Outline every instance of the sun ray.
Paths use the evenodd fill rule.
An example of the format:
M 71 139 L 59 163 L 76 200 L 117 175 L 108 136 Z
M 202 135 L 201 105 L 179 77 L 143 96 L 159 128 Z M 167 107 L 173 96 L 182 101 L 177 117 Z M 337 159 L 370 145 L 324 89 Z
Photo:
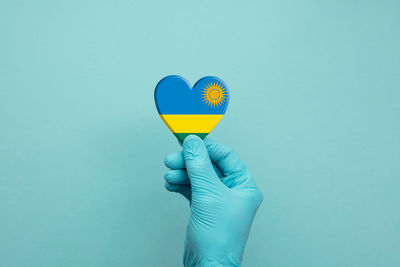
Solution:
M 201 96 L 202 94 L 202 99 L 204 103 L 213 108 L 218 107 L 223 105 L 227 98 L 227 92 L 224 86 L 218 82 L 214 81 L 209 83 L 204 87 Z

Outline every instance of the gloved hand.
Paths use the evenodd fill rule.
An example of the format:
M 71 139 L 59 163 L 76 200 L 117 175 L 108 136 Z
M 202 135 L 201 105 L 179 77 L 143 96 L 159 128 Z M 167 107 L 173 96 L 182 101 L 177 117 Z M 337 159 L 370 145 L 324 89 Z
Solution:
M 183 151 L 172 154 L 166 157 L 165 164 L 170 169 L 165 176 L 167 190 L 180 193 L 190 201 L 191 210 L 189 224 L 187 228 L 184 255 L 184 266 L 240 266 L 245 245 L 254 216 L 263 198 L 262 194 L 248 172 L 246 167 L 235 152 L 229 148 L 209 139 L 202 140 L 194 135 L 189 135 L 183 142 Z

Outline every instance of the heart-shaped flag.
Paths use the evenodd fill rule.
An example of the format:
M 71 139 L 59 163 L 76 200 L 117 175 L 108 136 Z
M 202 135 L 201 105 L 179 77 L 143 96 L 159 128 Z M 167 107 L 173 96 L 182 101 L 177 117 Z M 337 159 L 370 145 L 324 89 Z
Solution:
M 181 142 L 189 134 L 197 135 L 201 138 L 205 138 L 218 123 L 223 116 L 227 108 L 229 100 L 229 91 L 226 85 L 221 79 L 211 76 L 207 76 L 202 78 L 191 88 L 188 82 L 182 77 L 176 75 L 172 75 L 164 78 L 158 83 L 155 89 L 155 100 L 157 109 L 162 119 L 168 127 Z

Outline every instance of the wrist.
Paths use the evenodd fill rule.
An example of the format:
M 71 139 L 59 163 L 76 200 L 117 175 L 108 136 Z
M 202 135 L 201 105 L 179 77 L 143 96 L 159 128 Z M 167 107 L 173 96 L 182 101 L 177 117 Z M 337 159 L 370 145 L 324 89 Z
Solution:
M 188 251 L 185 251 L 184 260 L 184 266 L 187 267 L 226 267 L 224 266 L 231 267 L 240 267 L 241 265 L 241 259 L 237 259 L 234 255 L 230 254 L 228 254 L 221 256 L 214 256 L 200 255 L 192 253 L 185 253 Z
M 234 267 L 241 266 L 242 258 L 245 242 L 244 238 L 239 238 L 238 235 L 231 233 L 233 232 L 227 233 L 224 228 L 216 231 L 218 234 L 211 235 L 208 232 L 194 231 L 190 224 L 187 229 L 187 233 L 184 246 L 184 260 L 183 262 L 185 267 L 200 266 L 225 266 Z

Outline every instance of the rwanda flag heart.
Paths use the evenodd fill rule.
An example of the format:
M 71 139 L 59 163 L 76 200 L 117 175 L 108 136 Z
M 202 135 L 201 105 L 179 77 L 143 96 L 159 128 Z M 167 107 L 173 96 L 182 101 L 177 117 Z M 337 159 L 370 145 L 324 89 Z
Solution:
M 182 77 L 176 75 L 172 75 L 164 78 L 158 83 L 155 89 L 155 100 L 157 109 L 162 119 L 169 128 L 181 142 L 187 135 L 194 134 L 202 138 L 206 137 L 222 118 L 227 108 L 229 100 L 229 91 L 226 85 L 221 79 L 211 76 L 203 77 L 191 88 L 188 82 Z

